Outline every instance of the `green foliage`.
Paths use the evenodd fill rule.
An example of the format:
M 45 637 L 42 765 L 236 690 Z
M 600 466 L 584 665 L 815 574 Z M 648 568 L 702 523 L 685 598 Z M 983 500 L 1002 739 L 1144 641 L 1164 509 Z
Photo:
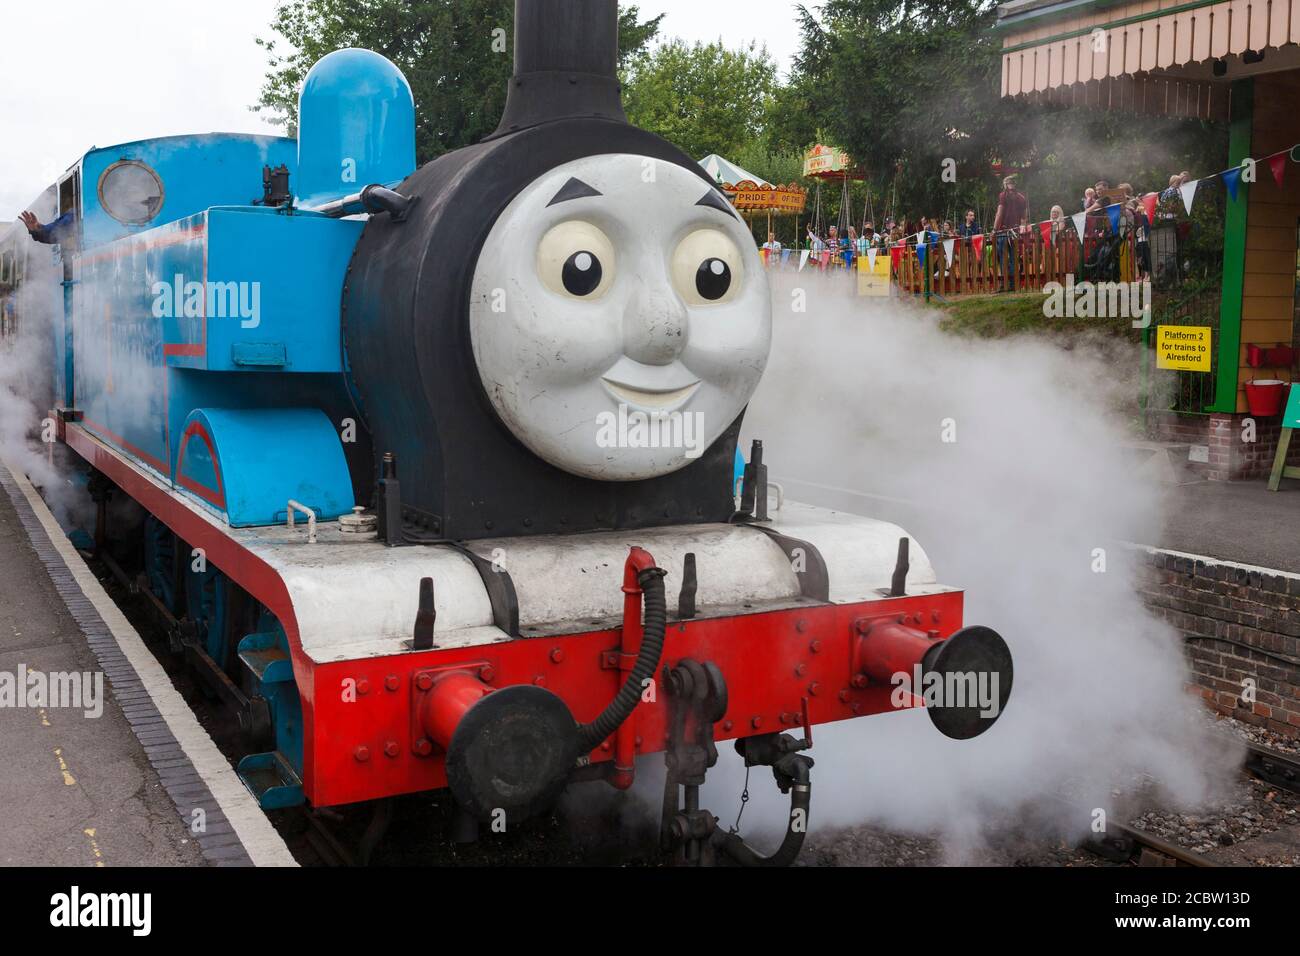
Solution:
M 946 301 L 933 300 L 930 304 L 940 312 L 939 326 L 943 331 L 963 337 L 996 339 L 1027 335 L 1046 336 L 1066 344 L 1082 338 L 1113 337 L 1135 342 L 1141 339 L 1140 331 L 1133 329 L 1130 317 L 1091 318 L 1048 317 L 1044 316 L 1044 295 L 1041 291 L 992 295 L 972 295 L 958 296 Z
M 761 139 L 777 84 L 777 67 L 766 49 L 752 45 L 731 51 L 719 42 L 689 45 L 680 40 L 674 40 L 631 59 L 624 76 L 624 104 L 631 122 L 661 135 L 696 159 L 715 152 L 730 158 L 743 146 L 754 139 Z
M 784 185 L 793 183 L 807 187 L 807 182 L 802 179 L 803 161 L 803 153 L 796 150 L 773 152 L 759 139 L 748 139 L 730 153 L 723 154 L 728 160 L 773 184 Z
M 268 52 L 268 71 L 255 111 L 270 113 L 270 120 L 296 132 L 298 94 L 308 69 L 325 54 L 347 47 L 364 47 L 381 53 L 401 68 L 411 85 L 417 109 L 417 160 L 422 164 L 451 149 L 472 144 L 494 130 L 503 111 L 508 79 L 512 71 L 514 0 L 286 0 L 277 6 L 271 29 L 276 36 L 255 41 Z M 647 46 L 657 33 L 662 16 L 641 22 L 637 6 L 620 9 L 620 58 L 624 63 Z
M 1046 218 L 1052 204 L 1060 204 L 1067 214 L 1078 210 L 1084 187 L 1103 177 L 1113 184 L 1128 181 L 1140 191 L 1164 188 L 1171 172 L 1190 168 L 1194 175 L 1218 171 L 1226 153 L 1226 133 L 1200 121 L 1033 104 L 1000 96 L 1001 40 L 993 31 L 996 3 L 982 0 L 827 0 L 816 14 L 800 7 L 801 49 L 788 84 L 776 93 L 764 138 L 771 149 L 806 149 L 821 131 L 864 166 L 875 195 L 892 201 L 895 216 L 955 218 L 966 208 L 975 207 L 981 223 L 991 227 L 999 180 L 993 164 L 1024 171 L 1021 181 L 1034 219 Z M 955 182 L 944 181 L 945 160 L 955 163 Z

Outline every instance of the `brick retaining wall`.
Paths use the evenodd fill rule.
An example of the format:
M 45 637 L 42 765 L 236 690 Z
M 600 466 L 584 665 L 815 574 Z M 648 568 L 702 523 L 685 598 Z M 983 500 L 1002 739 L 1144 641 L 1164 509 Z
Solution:
M 1149 608 L 1184 635 L 1186 653 L 1196 691 L 1217 711 L 1282 734 L 1300 738 L 1300 576 L 1171 552 L 1143 549 L 1138 588 Z M 1248 679 L 1255 681 L 1255 701 L 1249 705 L 1240 700 Z

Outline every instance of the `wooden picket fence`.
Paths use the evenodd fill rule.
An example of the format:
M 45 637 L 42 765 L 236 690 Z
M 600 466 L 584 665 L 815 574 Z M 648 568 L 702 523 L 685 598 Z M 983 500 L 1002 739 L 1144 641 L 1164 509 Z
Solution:
M 893 294 L 951 296 L 994 293 L 1010 287 L 1017 291 L 1040 291 L 1050 282 L 1065 284 L 1067 276 L 1073 275 L 1075 283 L 1101 279 L 1128 282 L 1136 280 L 1136 243 L 1132 234 L 1109 240 L 1089 235 L 1081 244 L 1072 228 L 1066 228 L 1049 242 L 1044 242 L 1040 231 L 1007 234 L 1001 249 L 995 237 L 987 236 L 978 244 L 970 238 L 954 238 L 951 263 L 945 253 L 944 240 L 930 242 L 923 262 L 919 259 L 914 243 L 877 252 L 878 259 L 889 258 L 891 262 L 890 280 Z M 823 274 L 845 272 L 860 267 L 857 258 L 850 260 L 840 253 L 808 258 L 806 269 Z M 1088 268 L 1101 242 L 1114 243 L 1118 264 L 1098 275 Z M 799 250 L 793 250 L 781 259 L 762 255 L 768 269 L 793 270 L 799 263 Z
M 923 263 L 919 258 L 915 246 L 905 246 L 893 260 L 891 276 L 897 295 L 935 294 L 945 297 L 967 294 L 988 294 L 1010 287 L 1017 291 L 1039 291 L 1050 282 L 1065 283 L 1067 275 L 1073 275 L 1077 283 L 1085 279 L 1085 263 L 1093 257 L 1099 239 L 1090 237 L 1081 244 L 1072 230 L 1067 229 L 1045 244 L 1039 232 L 1010 235 L 1005 240 L 1005 255 L 994 237 L 986 237 L 977 253 L 971 238 L 954 239 L 952 262 L 947 260 L 942 239 L 930 244 Z M 1119 239 L 1115 255 L 1119 256 L 1118 281 L 1132 281 L 1135 277 L 1135 244 L 1132 235 Z M 880 255 L 892 255 L 892 250 Z

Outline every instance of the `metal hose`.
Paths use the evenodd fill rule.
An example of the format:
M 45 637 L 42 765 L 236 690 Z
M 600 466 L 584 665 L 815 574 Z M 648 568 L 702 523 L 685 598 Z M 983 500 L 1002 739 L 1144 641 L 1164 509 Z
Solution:
M 763 867 L 785 867 L 791 865 L 798 856 L 806 835 L 810 809 L 811 789 L 809 768 L 807 763 L 801 760 L 794 763 L 793 783 L 791 787 L 791 805 L 789 821 L 783 841 L 775 852 L 769 856 L 762 855 L 746 844 L 738 833 L 725 833 L 721 830 L 715 831 L 713 840 L 720 849 L 742 866 Z
M 641 699 L 643 682 L 655 673 L 663 651 L 667 620 L 665 589 L 663 579 L 665 572 L 659 568 L 653 567 L 641 571 L 637 577 L 644 596 L 644 627 L 641 648 L 635 663 L 625 683 L 613 700 L 595 720 L 578 728 L 583 754 L 589 751 L 611 736 L 636 708 Z

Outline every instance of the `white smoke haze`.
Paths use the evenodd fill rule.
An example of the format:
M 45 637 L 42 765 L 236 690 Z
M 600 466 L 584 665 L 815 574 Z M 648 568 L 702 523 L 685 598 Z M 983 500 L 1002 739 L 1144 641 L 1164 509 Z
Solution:
M 43 424 L 54 402 L 55 329 L 62 316 L 61 286 L 62 268 L 51 247 L 21 238 L 32 247 L 27 250 L 24 281 L 16 293 L 17 333 L 0 340 L 0 455 L 10 466 L 22 470 L 43 492 L 60 523 L 67 527 L 76 494 L 49 454 L 52 446 L 42 441 Z
M 1041 338 L 970 340 L 939 332 L 936 311 L 893 299 L 860 299 L 852 294 L 852 279 L 774 275 L 774 343 L 769 367 L 747 414 L 743 448 L 761 437 L 773 480 L 784 483 L 788 497 L 897 522 L 931 558 L 941 583 L 966 590 L 964 623 L 990 625 L 1007 639 L 1016 663 L 1012 696 L 1000 721 L 980 738 L 959 742 L 942 737 L 921 709 L 822 726 L 815 731 L 812 829 L 867 823 L 942 837 L 952 863 L 975 859 L 985 833 L 1008 826 L 1048 834 L 1085 837 L 1095 808 L 1112 809 L 1118 795 L 1149 774 L 1161 800 L 1187 806 L 1220 796 L 1239 765 L 1239 753 L 1211 730 L 1185 687 L 1180 635 L 1146 610 L 1135 591 L 1136 559 L 1120 542 L 1157 542 L 1162 522 L 1161 487 L 1137 476 L 1127 428 L 1138 392 L 1138 349 L 1111 337 L 1064 347 Z M 788 805 L 766 768 L 755 768 L 742 833 L 783 829 Z M 728 743 L 701 800 L 730 826 L 738 805 L 743 769 Z M 806 314 L 791 312 L 796 287 L 808 295 Z M 941 441 L 946 418 L 956 425 L 956 442 Z M 1094 549 L 1104 549 L 1106 571 L 1094 574 Z

